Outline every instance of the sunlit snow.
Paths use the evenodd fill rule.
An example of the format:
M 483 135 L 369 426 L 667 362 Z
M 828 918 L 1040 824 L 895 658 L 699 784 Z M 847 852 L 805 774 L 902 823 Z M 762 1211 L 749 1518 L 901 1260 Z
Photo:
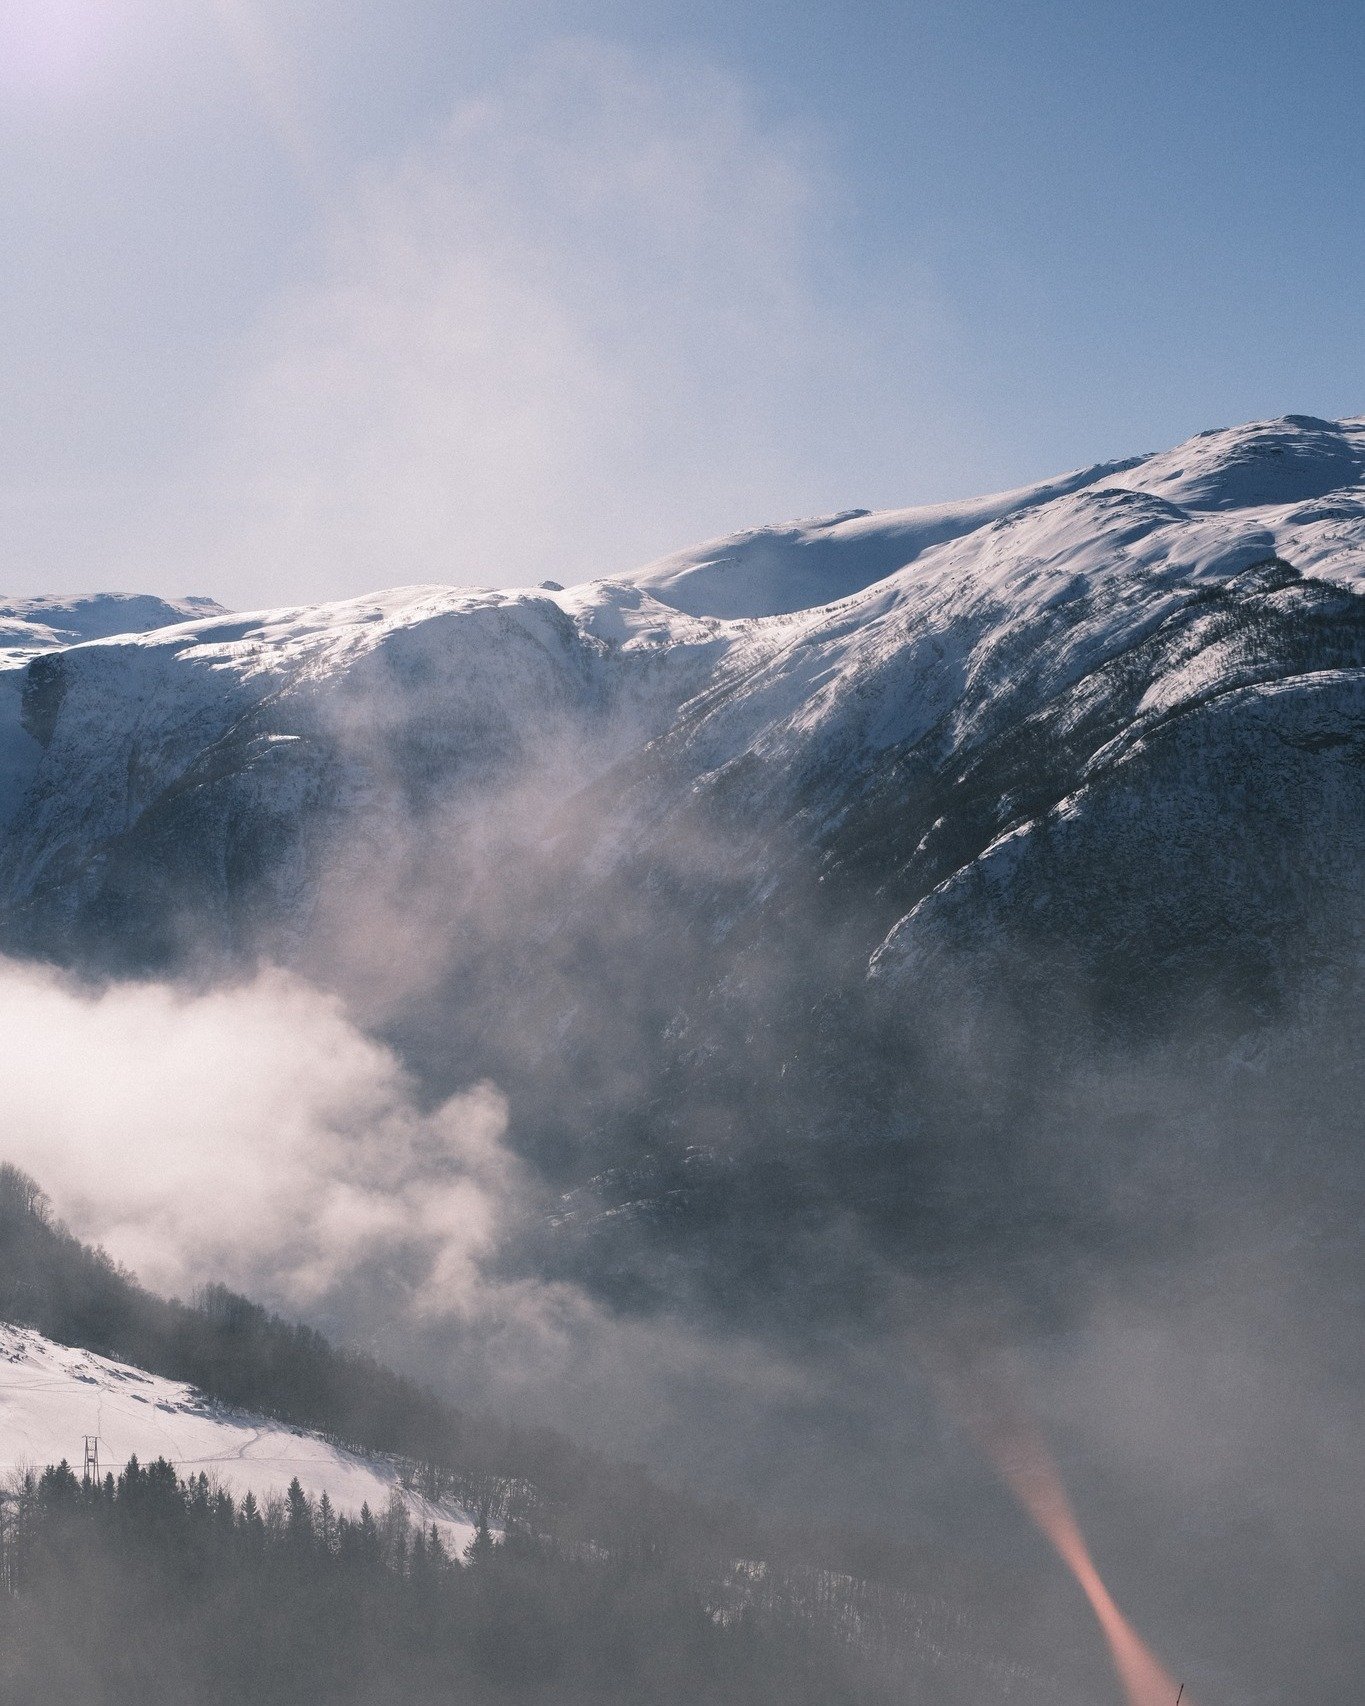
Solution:
M 82 1350 L 57 1344 L 33 1330 L 0 1323 L 0 1475 L 44 1467 L 64 1459 L 82 1472 L 85 1436 L 98 1437 L 100 1470 L 118 1472 L 134 1454 L 144 1463 L 164 1456 L 184 1478 L 203 1472 L 239 1500 L 249 1489 L 262 1504 L 273 1495 L 282 1495 L 294 1477 L 314 1499 L 326 1493 L 339 1514 L 356 1515 L 367 1502 L 375 1515 L 383 1514 L 396 1487 L 415 1522 L 436 1524 L 448 1548 L 460 1552 L 475 1533 L 464 1512 L 447 1503 L 434 1504 L 404 1485 L 397 1465 L 380 1457 L 368 1458 L 335 1446 L 312 1433 L 218 1404 L 187 1386 Z

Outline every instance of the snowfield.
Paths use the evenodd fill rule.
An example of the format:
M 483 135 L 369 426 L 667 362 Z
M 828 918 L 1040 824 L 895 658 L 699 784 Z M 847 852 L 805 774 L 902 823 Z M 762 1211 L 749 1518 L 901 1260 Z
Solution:
M 333 1445 L 316 1435 L 216 1403 L 185 1385 L 55 1342 L 30 1329 L 0 1323 L 0 1474 L 45 1467 L 65 1459 L 81 1473 L 85 1435 L 98 1436 L 101 1472 L 118 1472 L 134 1454 L 143 1463 L 165 1456 L 184 1478 L 203 1472 L 239 1500 L 249 1489 L 261 1503 L 284 1492 L 294 1477 L 314 1499 L 326 1493 L 339 1514 L 356 1515 L 366 1502 L 378 1517 L 396 1488 L 415 1522 L 436 1525 L 447 1548 L 459 1555 L 475 1533 L 464 1511 L 444 1503 L 434 1504 L 402 1485 L 397 1466 L 381 1458 L 366 1458 Z
M 151 595 L 99 593 L 62 596 L 7 599 L 0 597 L 0 668 L 15 658 L 58 647 L 111 636 L 148 631 L 192 619 L 224 614 L 223 607 L 210 597 L 196 596 L 168 600 Z

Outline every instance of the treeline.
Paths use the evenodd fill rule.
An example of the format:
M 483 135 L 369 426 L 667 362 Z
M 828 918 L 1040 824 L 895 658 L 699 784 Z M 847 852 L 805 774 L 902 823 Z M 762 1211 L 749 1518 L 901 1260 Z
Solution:
M 320 1431 L 371 1449 L 432 1461 L 487 1447 L 493 1442 L 466 1438 L 470 1425 L 460 1411 L 362 1353 L 338 1349 L 312 1328 L 283 1320 L 221 1286 L 205 1286 L 190 1305 L 154 1296 L 101 1252 L 84 1245 L 55 1220 L 40 1185 L 10 1164 L 0 1164 L 0 1316 L 36 1328 L 53 1338 L 189 1383 L 226 1402 Z
M 189 1305 L 159 1298 L 59 1225 L 37 1183 L 0 1163 L 0 1319 L 195 1386 L 209 1395 L 370 1452 L 389 1453 L 426 1495 L 452 1494 L 484 1522 L 473 1560 L 452 1559 L 399 1508 L 351 1520 L 301 1494 L 259 1507 L 157 1464 L 87 1490 L 62 1466 L 0 1499 L 0 1701 L 137 1706 L 306 1702 L 574 1706 L 581 1703 L 854 1701 L 869 1706 L 929 1693 L 947 1706 L 979 1706 L 996 1645 L 981 1607 L 946 1620 L 945 1594 L 966 1608 L 975 1596 L 942 1547 L 914 1554 L 868 1534 L 775 1523 L 663 1489 L 639 1468 L 606 1460 L 547 1430 L 522 1429 L 463 1411 L 377 1364 L 215 1285 Z
M 193 1385 L 211 1398 L 319 1433 L 358 1451 L 387 1454 L 407 1464 L 428 1494 L 450 1493 L 499 1522 L 512 1513 L 565 1543 L 599 1544 L 622 1556 L 650 1556 L 664 1546 L 688 1549 L 697 1560 L 721 1557 L 728 1543 L 723 1513 L 662 1488 L 641 1470 L 610 1462 L 548 1429 L 515 1427 L 489 1416 L 470 1414 L 360 1352 L 335 1347 L 317 1330 L 282 1319 L 220 1285 L 205 1286 L 191 1304 L 161 1298 L 147 1290 L 102 1252 L 86 1246 L 55 1219 L 40 1185 L 11 1164 L 0 1164 L 0 1318 L 33 1327 L 54 1339 Z
M 0 1319 L 30 1326 L 52 1338 L 190 1384 L 213 1399 L 324 1435 L 341 1446 L 398 1458 L 427 1496 L 451 1495 L 499 1525 L 511 1515 L 566 1546 L 600 1546 L 621 1557 L 686 1556 L 696 1569 L 711 1572 L 739 1556 L 778 1558 L 942 1590 L 945 1560 L 924 1558 L 867 1533 L 774 1522 L 756 1511 L 722 1507 L 663 1487 L 640 1467 L 612 1461 L 545 1427 L 519 1427 L 493 1416 L 460 1408 L 358 1351 L 340 1348 L 307 1326 L 285 1320 L 218 1284 L 203 1287 L 189 1304 L 156 1296 L 104 1254 L 80 1242 L 55 1217 L 40 1185 L 16 1167 L 0 1162 Z
M 292 1484 L 287 1497 L 260 1506 L 249 1493 L 238 1503 L 202 1475 L 183 1482 L 164 1460 L 142 1467 L 133 1459 L 116 1479 L 82 1485 L 66 1464 L 27 1477 L 6 1497 L 0 1532 L 0 1697 L 33 1706 L 163 1706 L 428 1706 L 536 1706 L 694 1706 L 778 1702 L 814 1706 L 880 1701 L 850 1654 L 806 1625 L 720 1614 L 686 1574 L 661 1561 L 651 1564 L 571 1555 L 514 1527 L 498 1540 L 482 1528 L 462 1559 L 451 1556 L 436 1531 L 413 1526 L 400 1499 L 382 1514 L 347 1518 Z
M 896 1662 L 916 1667 L 937 1642 L 917 1626 L 925 1596 L 972 1595 L 970 1577 L 936 1546 L 932 1554 L 913 1553 L 868 1533 L 773 1521 L 757 1512 L 702 1502 L 661 1486 L 641 1468 L 612 1462 L 547 1429 L 525 1429 L 458 1408 L 360 1353 L 337 1348 L 314 1330 L 284 1320 L 220 1286 L 206 1287 L 191 1304 L 160 1298 L 57 1222 L 39 1185 L 12 1165 L 0 1164 L 0 1318 L 35 1328 L 54 1339 L 193 1385 L 212 1398 L 321 1434 L 362 1452 L 388 1454 L 427 1497 L 450 1496 L 512 1538 L 513 1550 L 535 1545 L 571 1574 L 577 1559 L 603 1594 L 615 1582 L 623 1605 L 633 1603 L 638 1583 L 666 1578 L 697 1602 L 761 1608 L 768 1627 L 821 1628 L 857 1639 L 847 1611 L 811 1600 L 811 1582 L 840 1580 L 850 1604 L 878 1582 L 907 1641 Z M 733 1573 L 739 1559 L 765 1559 L 762 1577 L 740 1584 Z

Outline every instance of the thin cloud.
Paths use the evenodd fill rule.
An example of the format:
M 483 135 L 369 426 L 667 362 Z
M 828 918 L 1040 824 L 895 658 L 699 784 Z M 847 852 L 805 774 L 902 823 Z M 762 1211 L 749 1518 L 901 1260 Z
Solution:
M 413 1308 L 457 1314 L 472 1303 L 479 1286 L 479 1267 L 515 1189 L 515 1168 L 501 1144 L 506 1112 L 495 1090 L 480 1086 L 428 1110 L 391 1052 L 353 1027 L 337 1001 L 282 973 L 268 972 L 237 986 L 193 993 L 158 984 L 125 984 L 87 991 L 45 969 L 0 961 L 0 1025 L 7 1042 L 6 1156 L 43 1180 L 76 1229 L 157 1286 L 181 1292 L 209 1278 L 226 1278 L 295 1308 L 315 1303 L 367 1261 L 401 1262 Z
M 363 183 L 330 229 L 315 279 L 280 306 L 247 349 L 203 489 L 241 494 L 228 524 L 216 499 L 206 534 L 189 554 L 235 604 L 324 596 L 417 579 L 500 584 L 586 577 L 623 568 L 710 531 L 859 500 L 872 469 L 912 454 L 905 385 L 943 329 L 923 292 L 897 303 L 894 328 L 854 302 L 830 308 L 837 272 L 838 191 L 804 140 L 758 118 L 742 87 L 704 64 L 650 63 L 611 46 L 564 44 L 457 111 L 431 143 Z
M 278 34 L 271 30 L 260 9 L 249 0 L 210 0 L 211 9 L 229 46 L 255 94 L 285 157 L 289 160 L 303 188 L 324 207 L 331 204 L 333 193 L 315 121 L 308 111 L 290 55 Z

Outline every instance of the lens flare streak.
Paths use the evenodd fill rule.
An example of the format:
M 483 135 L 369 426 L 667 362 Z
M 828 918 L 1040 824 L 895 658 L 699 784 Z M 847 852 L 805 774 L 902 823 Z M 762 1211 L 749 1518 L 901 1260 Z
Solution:
M 1118 1607 L 1102 1579 L 1084 1540 L 1057 1470 L 1040 1441 L 1025 1434 L 997 1440 L 991 1457 L 1002 1478 L 1071 1572 L 1089 1602 L 1108 1646 L 1130 1706 L 1175 1706 L 1179 1686 L 1142 1641 Z
M 1040 1436 L 1003 1389 L 975 1369 L 967 1374 L 965 1361 L 948 1364 L 941 1353 L 924 1354 L 920 1357 L 948 1410 L 967 1427 L 1003 1482 L 1067 1567 L 1091 1606 L 1105 1640 L 1129 1706 L 1194 1706 L 1188 1690 L 1174 1679 L 1133 1629 L 1104 1583 L 1083 1536 L 1059 1472 Z

